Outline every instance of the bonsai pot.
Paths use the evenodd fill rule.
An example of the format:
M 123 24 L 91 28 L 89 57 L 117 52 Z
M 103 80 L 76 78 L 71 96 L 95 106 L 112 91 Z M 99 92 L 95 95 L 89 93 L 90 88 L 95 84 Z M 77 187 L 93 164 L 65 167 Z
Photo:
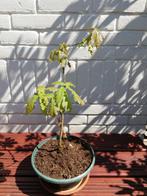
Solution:
M 68 136 L 71 141 L 73 139 L 80 140 L 80 142 L 84 147 L 85 148 L 90 151 L 91 155 L 91 162 L 87 169 L 81 174 L 75 177 L 74 177 L 67 179 L 60 179 L 52 178 L 41 173 L 36 166 L 35 162 L 35 158 L 39 150 L 44 144 L 50 140 L 56 140 L 58 139 L 57 135 L 56 137 L 51 137 L 44 140 L 39 143 L 34 150 L 31 157 L 31 162 L 33 169 L 35 172 L 39 177 L 40 181 L 43 186 L 48 192 L 53 193 L 57 195 L 67 195 L 72 194 L 82 189 L 87 182 L 89 177 L 89 174 L 95 163 L 95 156 L 94 151 L 90 144 L 88 144 L 85 140 L 75 136 L 70 136 L 72 135 Z

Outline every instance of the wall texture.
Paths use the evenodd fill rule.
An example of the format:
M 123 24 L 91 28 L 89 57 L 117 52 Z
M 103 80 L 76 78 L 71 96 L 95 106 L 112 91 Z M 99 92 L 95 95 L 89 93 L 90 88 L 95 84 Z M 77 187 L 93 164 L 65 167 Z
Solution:
M 42 116 L 36 107 L 34 114 L 29 116 L 25 115 L 24 104 L 29 95 L 33 93 L 36 86 L 42 84 L 46 85 L 56 79 L 60 79 L 59 69 L 57 68 L 57 64 L 49 64 L 48 59 L 49 51 L 60 42 L 65 41 L 71 46 L 71 56 L 72 68 L 68 72 L 68 79 L 73 81 L 77 86 L 77 90 L 87 102 L 85 106 L 81 108 L 75 104 L 71 114 L 66 116 L 66 123 L 68 128 L 73 132 L 77 132 L 81 131 L 88 132 L 115 132 L 124 133 L 134 130 L 139 132 L 146 123 L 147 115 L 147 4 L 146 0 L 66 0 L 0 0 L 0 132 L 39 131 L 52 131 L 56 130 L 55 121 Z M 104 40 L 103 45 L 91 58 L 85 49 L 75 50 L 73 44 L 79 41 L 85 33 L 85 30 L 93 26 L 97 26 L 101 29 Z

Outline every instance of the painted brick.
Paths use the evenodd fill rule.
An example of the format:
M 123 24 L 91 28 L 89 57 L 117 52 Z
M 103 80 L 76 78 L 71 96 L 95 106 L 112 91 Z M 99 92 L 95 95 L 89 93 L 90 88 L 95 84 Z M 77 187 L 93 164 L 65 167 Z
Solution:
M 146 125 L 147 121 L 147 116 L 138 116 L 132 115 L 134 116 L 129 117 L 129 124 L 132 125 Z
M 88 29 L 97 26 L 102 30 L 113 30 L 116 22 L 116 15 L 83 15 L 72 14 L 68 15 L 65 15 L 65 29 Z
M 29 61 L 22 61 L 20 65 L 21 68 L 22 80 L 24 93 L 25 101 L 31 96 L 34 94 L 36 88 L 35 75 L 35 66 L 33 62 Z
M 78 61 L 77 70 L 77 83 L 78 83 L 77 87 L 77 91 L 83 100 L 84 99 L 87 103 L 89 91 L 89 65 L 87 61 Z
M 11 132 L 14 133 L 12 132 L 17 133 L 24 132 L 28 132 L 28 126 L 26 125 L 16 125 L 18 124 L 14 125 L 10 125 L 9 123 L 9 125 L 5 124 L 7 125 L 0 124 L 0 132 L 3 133 L 7 132 Z
M 114 101 L 114 93 L 116 78 L 116 66 L 114 62 L 92 61 L 94 62 L 90 64 L 89 63 L 90 68 L 89 79 L 90 77 L 89 88 L 89 102 L 92 103 L 109 103 Z
M 132 67 L 130 75 L 130 90 L 128 94 L 129 96 L 128 102 L 132 104 L 138 103 L 141 104 L 146 105 L 147 103 L 147 93 L 146 89 L 147 81 L 146 77 L 147 73 L 147 66 L 146 68 L 147 62 L 145 61 L 134 61 L 134 64 L 133 62 Z
M 49 0 L 51 1 L 45 0 L 39 0 L 38 3 L 38 8 L 39 12 L 57 12 L 55 11 L 60 12 L 79 12 L 81 13 L 86 12 L 92 10 L 92 2 L 91 0 L 83 1 L 67 0 L 62 0 L 62 4 L 60 0 Z
M 118 20 L 118 30 L 125 30 L 123 29 L 128 30 L 145 30 L 146 32 L 147 28 L 147 17 L 145 16 L 136 15 L 134 16 L 127 15 L 125 16 L 120 16 Z
M 35 11 L 35 0 L 12 0 L 14 1 L 8 0 L 4 0 L 6 1 L 0 1 L 0 13 L 34 13 Z
M 8 44 L 12 45 L 11 44 L 15 45 L 17 44 L 30 45 L 37 44 L 38 40 L 38 36 L 37 32 L 26 31 L 22 32 L 24 31 L 1 31 L 0 34 L 0 44 Z
M 117 115 L 118 116 L 114 115 L 116 116 L 112 115 L 98 115 L 96 116 L 88 116 L 88 124 L 92 124 L 103 125 L 108 125 L 112 124 L 119 125 L 126 125 L 128 122 L 128 118 L 127 116 Z
M 10 113 L 24 113 L 25 111 L 25 109 L 24 104 L 9 103 L 5 104 L 7 103 L 0 103 L 0 112 L 1 114 Z
M 7 65 L 5 61 L 1 60 L 0 61 L 0 102 L 9 102 L 11 99 L 10 89 L 9 84 L 7 72 Z
M 66 115 L 65 118 L 65 124 L 74 124 L 74 125 L 78 124 L 76 125 L 80 124 L 83 125 L 81 124 L 86 124 L 87 122 L 87 116 L 85 115 L 74 115 L 76 116 L 70 115 Z
M 91 125 L 93 126 L 81 125 L 70 125 L 69 128 L 69 132 L 72 133 L 80 133 L 78 132 L 87 133 L 106 133 L 106 126 L 99 126 Z
M 98 21 L 98 25 L 97 25 L 99 29 L 104 30 L 114 30 L 116 25 L 117 15 L 111 14 L 112 15 L 108 14 L 110 15 L 102 15 L 100 16 Z
M 35 47 L 27 46 L 18 46 L 16 49 L 16 55 L 18 59 L 34 60 L 48 60 L 49 56 L 49 52 L 54 48 L 52 47 L 34 46 Z
M 69 124 L 70 125 L 71 124 L 78 125 L 82 124 L 80 125 L 85 124 L 87 123 L 87 116 L 85 115 L 74 115 L 66 114 L 65 117 L 65 124 Z M 56 119 L 54 118 L 50 118 L 50 116 L 47 120 L 48 124 L 56 124 Z
M 134 105 L 136 104 L 129 105 L 127 104 L 122 105 L 124 104 L 121 105 L 120 104 L 116 105 L 112 105 L 111 108 L 110 114 L 123 115 L 147 115 L 147 105 L 141 104 L 143 105 L 139 104 Z
M 14 124 L 12 123 L 17 124 L 47 124 L 47 120 L 46 120 L 45 116 L 41 115 L 31 115 L 15 114 L 9 114 L 8 117 L 10 125 L 11 123 Z
M 130 82 L 129 80 L 131 65 L 132 64 L 131 61 L 117 61 L 116 64 L 116 79 L 115 92 L 114 97 L 115 95 L 115 103 L 120 103 L 118 104 L 126 103 L 127 101 L 127 97 L 129 86 L 129 82 Z
M 99 114 L 109 114 L 111 110 L 111 105 L 107 104 L 106 105 L 100 104 L 86 104 L 83 106 L 82 107 L 76 104 L 74 104 L 71 112 L 73 114 L 77 114 L 75 113 L 82 114 L 86 114 L 91 115 L 89 114 L 93 115 L 96 114 L 94 115 Z
M 34 67 L 35 71 L 35 73 L 36 79 L 35 77 L 36 84 L 37 86 L 41 85 L 45 85 L 45 87 L 48 83 L 48 78 L 49 72 L 47 63 L 44 61 L 33 61 L 29 63 L 34 64 L 35 68 Z M 27 64 L 27 61 L 26 62 Z
M 4 123 L 2 124 L 8 123 L 8 117 L 9 116 L 0 114 L 0 123 Z
M 145 37 L 144 32 L 136 31 L 122 31 L 120 32 L 115 32 L 117 33 L 112 32 L 105 34 L 107 33 L 103 34 L 105 33 L 102 34 L 104 38 L 104 43 L 102 44 L 107 45 L 116 45 L 114 46 L 128 45 L 126 46 L 138 45 L 142 44 L 142 40 L 143 38 L 145 43 Z
M 10 16 L 6 15 L 0 15 L 0 29 L 10 29 L 11 25 L 10 20 Z
M 13 46 L 0 46 L 0 58 L 3 59 L 14 59 L 16 56 L 15 51 L 15 47 Z
M 22 87 L 23 83 L 22 85 L 21 70 L 20 65 L 18 61 L 9 61 L 8 64 L 7 69 L 8 73 L 9 83 L 10 86 L 12 99 L 10 100 L 13 102 L 23 102 L 24 100 L 23 85 Z
M 50 84 L 55 81 L 60 80 L 61 80 L 61 76 L 60 67 L 57 62 L 52 63 L 48 62 L 48 68 L 49 72 L 48 76 L 49 80 L 49 84 Z
M 108 134 L 112 133 L 111 134 L 115 133 L 120 134 L 128 134 L 128 133 L 132 134 L 136 133 L 134 134 L 139 134 L 143 133 L 144 126 L 134 125 L 136 126 L 127 125 L 123 126 L 125 125 L 121 126 L 117 125 L 114 126 L 110 125 L 111 126 L 107 126 L 107 132 Z
M 126 1 L 118 1 L 106 0 L 108 1 L 104 0 L 94 0 L 94 6 L 93 10 L 97 12 L 103 11 L 104 12 L 118 12 L 118 13 L 123 12 L 127 12 L 134 13 L 139 12 L 143 12 L 147 11 L 145 9 L 146 1 L 144 0 L 138 0 L 134 1 L 130 0 Z
M 122 47 L 117 47 L 115 51 L 115 59 L 120 60 L 146 60 L 147 58 L 147 54 L 146 56 L 147 50 L 147 48 L 145 47 L 139 47 L 121 46 Z
M 54 63 L 47 62 L 48 70 L 48 78 L 49 84 L 50 84 L 55 81 L 60 80 L 61 80 L 61 76 L 60 67 L 58 64 L 59 63 L 54 62 Z M 72 68 L 68 68 L 68 66 L 65 71 L 67 81 L 70 81 L 74 83 L 75 85 L 76 83 L 76 62 L 74 61 L 70 61 L 71 67 Z
M 49 44 L 53 45 L 57 45 L 61 42 L 67 42 L 69 46 L 70 45 L 80 42 L 83 38 L 83 37 L 87 35 L 87 32 L 82 31 L 78 32 L 77 31 L 73 32 L 59 31 L 50 31 L 46 32 L 41 32 L 40 35 L 40 44 L 45 45 L 49 45 Z
M 58 129 L 55 125 L 44 125 L 40 124 L 38 125 L 29 125 L 28 128 L 29 132 L 38 132 L 49 133 L 53 132 L 57 133 Z
M 49 15 L 44 14 L 40 15 L 22 15 L 16 14 L 18 15 L 12 15 L 12 25 L 14 29 L 41 29 L 39 30 L 53 28 L 58 29 L 63 27 L 64 20 L 64 16 L 58 15 L 53 14 L 52 16 L 51 14 Z
M 142 40 L 141 44 L 143 45 L 147 45 L 147 33 L 145 31 L 143 37 L 142 35 Z
M 71 57 L 69 58 L 74 59 L 87 60 L 91 59 L 96 60 L 109 60 L 114 59 L 114 52 L 116 48 L 112 46 L 103 46 L 105 47 L 101 47 L 91 56 L 89 52 L 88 53 L 88 48 L 87 50 L 84 48 L 79 48 L 78 50 L 74 48 L 71 49 Z
M 144 79 L 145 82 L 144 73 L 144 68 L 146 67 L 143 67 L 142 62 L 138 61 L 136 61 L 132 63 L 130 75 L 130 80 L 129 89 L 130 89 L 128 93 L 128 103 L 131 104 L 136 104 L 140 102 L 141 94 L 144 93 L 140 91 L 140 85 Z
M 113 62 L 101 62 L 101 63 L 97 63 L 94 68 L 95 69 L 98 64 L 102 67 L 101 77 L 102 81 L 102 85 L 100 99 L 101 97 L 101 103 L 109 103 L 109 104 L 114 102 L 115 94 L 116 75 L 116 64 Z M 91 80 L 91 86 L 92 90 L 95 90 L 92 92 L 96 92 L 96 93 L 99 97 L 98 93 L 98 89 L 95 88 L 97 87 L 96 82 L 95 82 Z M 98 102 L 97 99 L 97 98 L 95 95 L 91 97 L 91 101 L 94 102 Z M 91 68 L 91 77 L 92 79 L 94 73 Z M 97 78 L 94 79 L 97 81 Z
M 69 68 L 70 67 L 66 67 L 66 71 L 65 72 L 66 76 L 66 80 L 69 81 L 70 81 L 75 85 L 77 85 L 77 77 L 76 70 L 77 72 L 76 67 L 76 62 L 74 61 L 70 61 L 70 63 L 71 67 Z

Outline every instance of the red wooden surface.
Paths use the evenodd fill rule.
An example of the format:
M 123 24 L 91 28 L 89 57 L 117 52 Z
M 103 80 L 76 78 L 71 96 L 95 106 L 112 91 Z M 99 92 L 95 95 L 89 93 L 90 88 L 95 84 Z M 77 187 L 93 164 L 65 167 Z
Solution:
M 142 144 L 141 140 L 137 136 L 131 135 L 119 135 L 115 134 L 111 135 L 107 135 L 101 134 L 102 135 L 91 134 L 89 135 L 85 134 L 81 136 L 85 138 L 93 145 L 96 153 L 96 163 L 94 168 L 91 173 L 90 179 L 84 189 L 74 195 L 77 196 L 102 196 L 125 195 L 135 196 L 142 195 L 147 196 L 147 153 L 146 149 Z M 48 195 L 42 188 L 39 183 L 38 179 L 33 171 L 31 167 L 30 160 L 30 156 L 32 151 L 35 146 L 40 140 L 45 138 L 50 135 L 42 134 L 16 134 L 12 133 L 6 134 L 0 134 L 0 196 L 21 196 L 25 195 L 34 196 L 44 196 Z

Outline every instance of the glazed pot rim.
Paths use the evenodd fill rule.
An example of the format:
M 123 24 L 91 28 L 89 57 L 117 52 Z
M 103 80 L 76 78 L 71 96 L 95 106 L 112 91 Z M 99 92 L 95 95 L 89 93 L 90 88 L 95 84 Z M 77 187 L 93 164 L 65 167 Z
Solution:
M 87 142 L 82 138 L 76 137 L 77 136 L 72 136 L 70 135 L 69 137 L 77 138 L 84 142 L 84 143 L 89 146 L 88 147 L 92 155 L 92 159 L 91 163 L 87 169 L 81 174 L 75 177 L 67 179 L 60 179 L 52 178 L 41 173 L 36 167 L 35 162 L 35 158 L 38 152 L 38 149 L 49 140 L 53 139 L 57 139 L 57 136 L 50 137 L 42 141 L 37 145 L 33 151 L 31 158 L 31 163 L 34 170 L 40 178 L 50 183 L 59 184 L 68 184 L 73 183 L 77 181 L 79 181 L 83 178 L 89 174 L 95 163 L 95 154 L 93 149 L 89 143 Z

